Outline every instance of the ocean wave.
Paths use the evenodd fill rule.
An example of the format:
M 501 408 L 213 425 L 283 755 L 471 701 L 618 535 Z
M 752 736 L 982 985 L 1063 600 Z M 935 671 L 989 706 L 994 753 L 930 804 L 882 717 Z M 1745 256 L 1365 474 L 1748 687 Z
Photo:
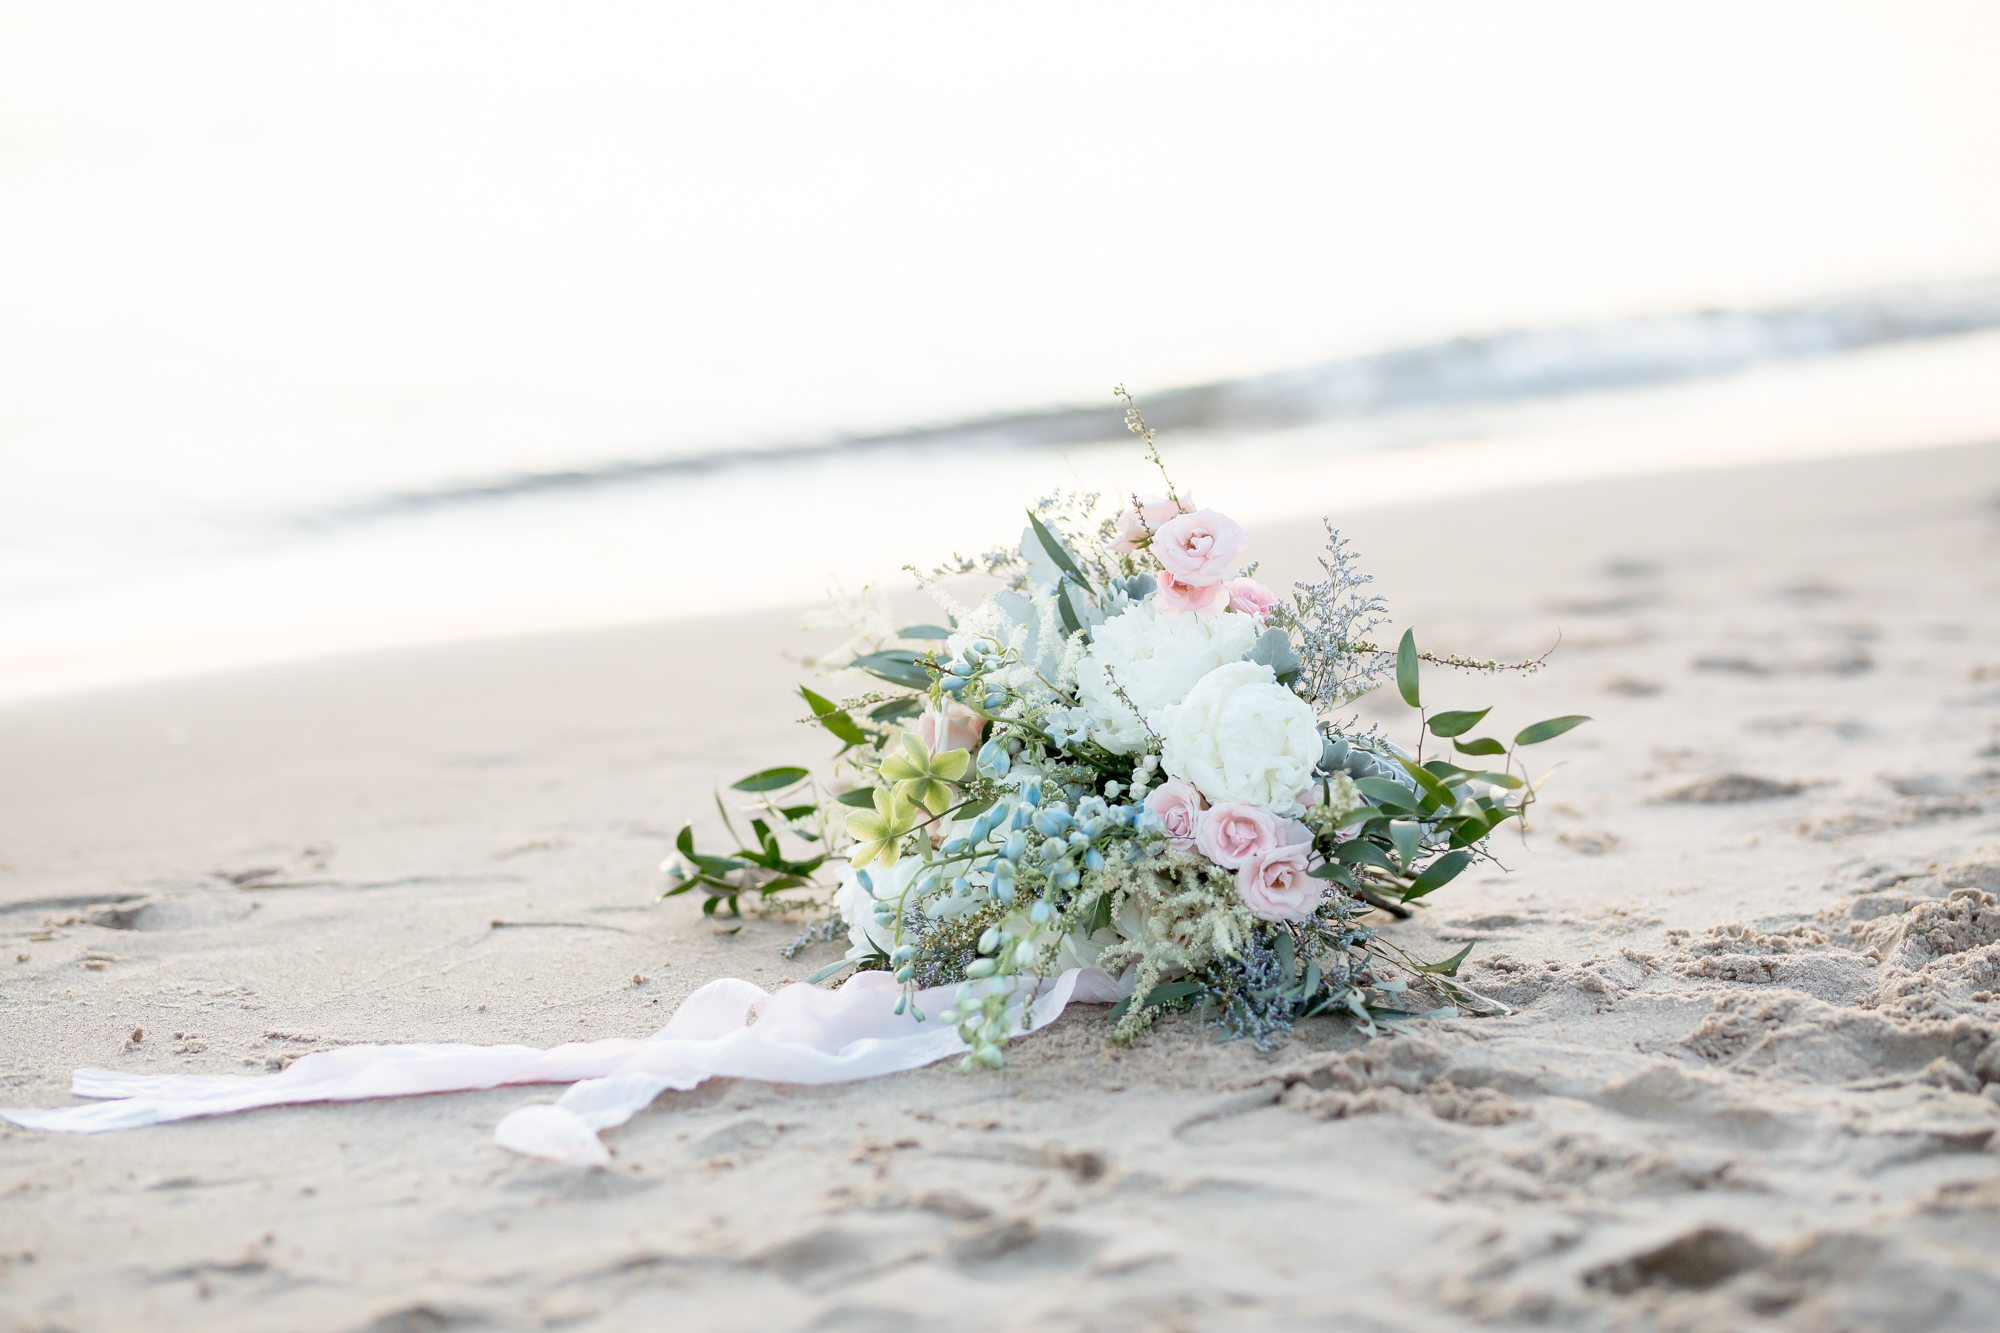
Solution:
M 1894 287 L 1771 307 L 1673 312 L 1536 329 L 1505 330 L 1275 372 L 1149 393 L 1141 404 L 1151 425 L 1165 430 L 1263 430 L 1531 400 L 1727 375 L 1770 363 L 1827 356 L 1891 343 L 1931 339 L 2000 328 L 2000 275 L 1974 279 Z M 618 459 L 584 467 L 513 473 L 380 496 L 301 517 L 307 527 L 528 496 L 870 453 L 1047 449 L 1118 440 L 1124 436 L 1124 408 L 1064 406 L 861 435 L 841 434 L 788 444 Z

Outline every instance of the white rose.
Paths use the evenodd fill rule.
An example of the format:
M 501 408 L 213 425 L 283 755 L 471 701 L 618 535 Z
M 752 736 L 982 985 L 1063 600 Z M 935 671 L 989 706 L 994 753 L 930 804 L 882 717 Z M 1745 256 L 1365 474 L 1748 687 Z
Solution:
M 1151 721 L 1163 738 L 1162 766 L 1169 775 L 1190 781 L 1210 802 L 1246 802 L 1289 816 L 1300 812 L 1297 795 L 1309 786 L 1323 747 L 1312 707 L 1277 682 L 1269 665 L 1234 661 L 1206 673 L 1179 705 L 1162 709 Z
M 1131 754 L 1144 750 L 1148 734 L 1145 723 L 1158 710 L 1181 702 L 1201 679 L 1223 664 L 1236 662 L 1253 646 L 1260 631 L 1254 619 L 1241 613 L 1177 614 L 1167 612 L 1151 597 L 1096 627 L 1078 671 L 1078 699 L 1093 721 L 1090 738 L 1114 753 Z

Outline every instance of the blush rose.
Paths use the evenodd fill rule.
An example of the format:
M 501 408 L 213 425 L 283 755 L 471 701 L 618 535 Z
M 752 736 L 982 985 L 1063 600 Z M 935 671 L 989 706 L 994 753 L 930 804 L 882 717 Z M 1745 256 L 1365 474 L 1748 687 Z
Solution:
M 1261 624 L 1268 618 L 1269 611 L 1277 599 L 1273 591 L 1256 580 L 1248 578 L 1238 578 L 1225 581 L 1221 586 L 1228 591 L 1228 609 L 1252 616 Z
M 1163 609 L 1177 614 L 1190 613 L 1209 613 L 1228 609 L 1230 598 L 1226 586 L 1222 584 L 1195 586 L 1178 582 L 1170 575 L 1162 573 L 1156 598 Z
M 985 719 L 960 703 L 949 703 L 942 714 L 932 709 L 926 709 L 919 717 L 914 728 L 917 736 L 933 754 L 951 750 L 977 750 Z
M 1154 533 L 1150 549 L 1173 582 L 1199 588 L 1220 584 L 1232 576 L 1236 559 L 1249 543 L 1246 532 L 1231 519 L 1209 508 L 1171 518 Z
M 1324 899 L 1327 883 L 1309 874 L 1310 843 L 1293 843 L 1274 848 L 1251 858 L 1236 872 L 1239 896 L 1254 915 L 1266 921 L 1302 921 L 1308 918 Z
M 1267 809 L 1240 802 L 1221 802 L 1203 811 L 1196 824 L 1195 847 L 1209 860 L 1227 869 L 1239 869 L 1251 859 L 1285 843 L 1280 819 Z
M 1181 497 L 1177 502 L 1157 495 L 1141 497 L 1135 495 L 1131 506 L 1120 513 L 1116 521 L 1116 534 L 1112 550 L 1122 554 L 1131 554 L 1151 542 L 1160 527 L 1181 514 L 1194 512 L 1193 496 Z
M 1170 779 L 1147 795 L 1144 804 L 1165 826 L 1170 843 L 1176 850 L 1190 850 L 1196 846 L 1200 819 L 1205 803 L 1200 793 L 1192 784 L 1180 779 Z

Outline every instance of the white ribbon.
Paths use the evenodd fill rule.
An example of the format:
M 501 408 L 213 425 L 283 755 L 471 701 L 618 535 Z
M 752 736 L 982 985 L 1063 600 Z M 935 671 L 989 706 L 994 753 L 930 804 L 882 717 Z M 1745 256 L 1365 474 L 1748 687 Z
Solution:
M 95 1069 L 74 1071 L 72 1093 L 102 1100 L 92 1105 L 45 1110 L 0 1110 L 0 1116 L 27 1129 L 91 1134 L 277 1105 L 379 1098 L 541 1083 L 573 1084 L 555 1103 L 518 1107 L 495 1130 L 496 1143 L 517 1153 L 580 1166 L 604 1165 L 611 1160 L 598 1132 L 623 1124 L 666 1089 L 687 1090 L 716 1075 L 804 1085 L 853 1081 L 920 1067 L 969 1049 L 950 1025 L 893 1013 L 897 985 L 887 973 L 867 971 L 833 991 L 796 983 L 772 994 L 749 982 L 724 978 L 697 989 L 653 1038 L 570 1043 L 550 1049 L 459 1044 L 365 1045 L 309 1054 L 273 1076 L 142 1075 Z M 1018 1031 L 1032 1032 L 1053 1022 L 1071 1002 L 1106 1003 L 1130 996 L 1132 983 L 1095 968 L 1078 968 L 1045 983 L 1023 1015 Z M 916 1006 L 933 1015 L 950 1005 L 954 987 L 918 991 Z

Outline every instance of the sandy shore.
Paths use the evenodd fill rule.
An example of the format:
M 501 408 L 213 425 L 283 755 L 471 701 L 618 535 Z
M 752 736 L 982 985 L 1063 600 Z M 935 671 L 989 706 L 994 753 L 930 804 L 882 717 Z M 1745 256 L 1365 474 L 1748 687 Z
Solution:
M 1541 676 L 1430 687 L 1515 722 L 1577 710 L 1599 719 L 1560 745 L 1533 836 L 1497 844 L 1509 872 L 1466 877 L 1391 934 L 1426 955 L 1478 940 L 1467 981 L 1519 1008 L 1512 1018 L 1443 1021 L 1380 1043 L 1319 1019 L 1268 1056 L 1178 1020 L 1132 1051 L 1106 1047 L 1102 1011 L 1085 1007 L 1016 1048 L 1004 1074 L 963 1078 L 946 1067 L 828 1090 L 722 1082 L 672 1095 L 611 1136 L 616 1167 L 587 1174 L 509 1156 L 488 1141 L 494 1122 L 547 1088 L 286 1109 L 89 1138 L 0 1130 L 0 1306 L 8 1330 L 590 1328 L 1426 1329 L 1551 1325 L 1588 1329 L 1988 1329 L 2000 1323 L 2000 1045 L 2000 693 L 2000 445 L 1570 485 L 1363 514 L 1347 525 L 1401 618 L 1431 647 L 1484 655 L 1562 650 Z M 827 748 L 790 720 L 795 616 L 775 613 L 367 655 L 14 705 L 0 711 L 0 1095 L 10 1105 L 65 1105 L 71 1067 L 251 1074 L 318 1047 L 372 1040 L 532 1042 L 650 1033 L 694 986 L 728 974 L 772 985 L 836 955 L 831 945 L 780 958 L 797 922 L 708 923 L 685 898 L 659 905 L 657 865 L 684 818 L 712 826 L 711 785 Z M 1301 524 L 1256 532 L 1267 578 L 1307 569 L 1317 533 Z M 1407 730 L 1408 714 L 1385 699 L 1367 714 Z

